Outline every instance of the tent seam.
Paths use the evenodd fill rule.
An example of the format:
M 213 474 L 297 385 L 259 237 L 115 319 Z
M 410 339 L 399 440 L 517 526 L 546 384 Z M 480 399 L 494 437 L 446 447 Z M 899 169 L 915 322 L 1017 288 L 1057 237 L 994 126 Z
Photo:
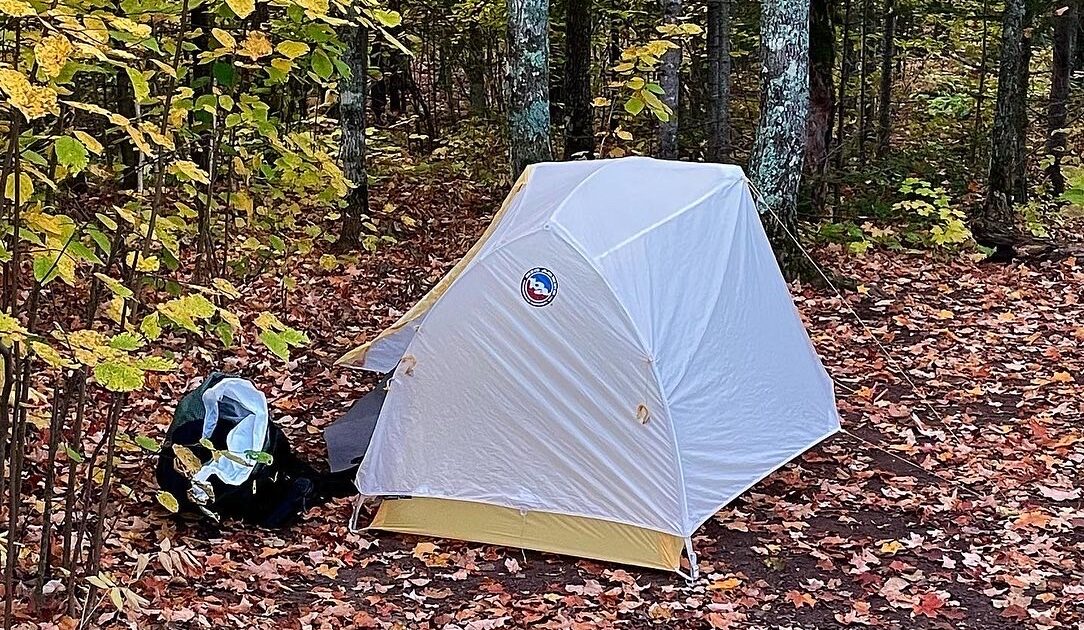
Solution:
M 563 209 L 576 193 L 596 176 L 602 172 L 616 165 L 621 160 L 613 160 L 595 170 L 589 175 L 583 179 L 569 191 L 552 212 L 547 215 L 546 222 L 553 222 L 557 214 Z
M 709 199 L 718 194 L 726 187 L 736 185 L 746 180 L 740 179 L 725 180 L 716 185 L 703 195 L 670 215 L 646 227 L 595 257 L 595 260 L 600 260 L 636 241 L 689 211 L 699 208 Z
M 619 306 L 634 334 L 641 349 L 647 356 L 653 378 L 661 399 L 668 424 L 679 487 L 682 527 L 688 520 L 688 502 L 684 472 L 676 435 L 676 430 L 670 408 L 669 399 L 663 385 L 655 359 L 655 355 L 625 304 L 601 269 L 563 225 L 558 222 L 554 222 L 558 236 L 579 254 L 596 274 Z

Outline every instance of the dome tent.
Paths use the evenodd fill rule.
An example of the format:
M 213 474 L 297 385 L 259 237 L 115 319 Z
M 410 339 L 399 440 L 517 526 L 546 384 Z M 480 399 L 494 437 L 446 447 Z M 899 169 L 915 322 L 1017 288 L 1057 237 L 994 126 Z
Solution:
M 739 167 L 629 158 L 533 165 L 524 172 L 484 235 L 435 288 L 390 328 L 339 361 L 392 376 L 356 480 L 361 495 L 385 497 L 370 528 L 499 544 L 679 571 L 683 547 L 692 556 L 691 535 L 718 510 L 765 476 L 840 429 L 831 384 L 806 334 L 761 225 L 746 179 Z

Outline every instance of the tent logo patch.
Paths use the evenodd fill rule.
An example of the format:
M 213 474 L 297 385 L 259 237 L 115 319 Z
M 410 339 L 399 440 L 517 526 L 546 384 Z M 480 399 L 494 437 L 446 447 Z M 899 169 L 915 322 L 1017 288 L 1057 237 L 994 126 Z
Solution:
M 548 305 L 554 300 L 558 290 L 558 283 L 554 274 L 546 268 L 539 267 L 526 272 L 521 284 L 521 293 L 525 301 L 532 306 L 541 307 Z

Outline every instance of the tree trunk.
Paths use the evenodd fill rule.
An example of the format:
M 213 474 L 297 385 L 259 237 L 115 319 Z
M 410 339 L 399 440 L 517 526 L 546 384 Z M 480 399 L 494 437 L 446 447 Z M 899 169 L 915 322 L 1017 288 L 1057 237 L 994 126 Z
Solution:
M 775 0 L 761 3 L 761 60 L 760 117 L 750 163 L 751 178 L 762 194 L 761 215 L 784 276 L 790 281 L 800 276 L 805 266 L 799 246 L 791 237 L 797 234 L 797 200 L 805 151 L 809 105 L 809 0 Z
M 858 115 L 859 119 L 858 128 L 858 149 L 859 163 L 864 164 L 866 160 L 866 142 L 868 134 L 869 118 L 869 96 L 868 92 L 869 74 L 869 52 L 868 48 L 869 32 L 869 0 L 862 0 L 862 14 L 860 32 L 860 77 Z
M 664 53 L 659 74 L 659 84 L 664 93 L 660 99 L 673 111 L 668 119 L 661 122 L 659 129 L 659 138 L 658 157 L 666 159 L 673 159 L 677 157 L 678 151 L 678 116 L 681 86 L 680 81 L 680 71 L 682 56 L 682 51 L 680 46 L 668 50 Z M 673 24 L 677 22 L 681 12 L 681 0 L 660 0 L 663 12 L 663 24 Z
M 340 159 L 345 176 L 356 185 L 347 196 L 347 206 L 342 210 L 343 222 L 337 245 L 341 249 L 351 249 L 357 247 L 361 240 L 363 217 L 368 211 L 368 190 L 367 186 L 365 129 L 366 125 L 366 97 L 368 66 L 368 29 L 360 25 L 347 33 L 347 48 L 341 60 L 350 68 L 350 76 L 340 81 L 339 112 L 341 132 Z
M 846 0 L 844 12 L 842 50 L 840 68 L 840 80 L 837 112 L 838 116 L 836 139 L 836 169 L 842 169 L 845 159 L 845 149 L 844 134 L 846 122 L 847 104 L 847 94 L 851 73 L 853 45 L 851 36 L 852 20 L 852 0 Z
M 1026 61 L 1031 57 L 1026 49 L 1029 43 L 1025 36 L 1028 21 L 1027 0 L 1007 0 L 1003 17 L 1001 55 L 995 113 L 991 142 L 991 155 L 986 196 L 983 204 L 971 219 L 973 233 L 977 241 L 984 245 L 998 248 L 998 258 L 1011 258 L 1013 246 L 1017 239 L 1017 217 L 1013 204 L 1022 201 L 1019 194 L 1027 185 L 1022 180 L 1025 152 L 1020 131 L 1026 121 L 1027 75 Z
M 1079 26 L 1079 0 L 1070 0 L 1068 6 L 1062 7 L 1060 2 L 1056 4 L 1051 88 L 1047 116 L 1048 133 L 1045 153 L 1053 157 L 1053 163 L 1048 167 L 1047 172 L 1053 193 L 1060 196 L 1065 190 L 1065 179 L 1061 169 L 1061 162 L 1066 150 L 1066 136 L 1065 129 L 1068 119 L 1068 107 L 1070 95 L 1070 84 L 1077 33 Z M 1057 10 L 1064 11 L 1058 15 Z
M 510 156 L 512 175 L 515 179 L 528 164 L 551 160 L 549 82 L 548 0 L 507 0 L 508 22 L 509 104 L 508 113 Z
M 890 145 L 891 133 L 891 112 L 896 21 L 898 8 L 895 0 L 884 0 L 884 24 L 881 72 L 878 139 L 876 153 L 879 158 L 885 155 Z
M 708 0 L 707 5 L 706 31 L 707 41 L 707 78 L 709 94 L 709 116 L 706 160 L 713 162 L 721 162 L 729 160 L 731 151 L 730 132 L 730 105 L 731 69 L 729 24 L 730 20 L 730 0 Z
M 595 146 L 591 100 L 592 22 L 591 0 L 575 0 L 568 3 L 566 28 L 565 85 L 565 99 L 568 115 L 565 133 L 564 157 L 567 161 L 580 154 L 592 159 Z
M 464 71 L 468 84 L 468 96 L 471 115 L 477 117 L 485 117 L 487 110 L 486 85 L 485 78 L 485 44 L 480 25 L 474 23 L 469 27 L 465 55 Z
M 817 214 L 824 213 L 828 192 L 827 171 L 832 135 L 832 126 L 835 110 L 835 91 L 833 79 L 835 60 L 834 32 L 831 13 L 831 0 L 812 0 L 810 10 L 809 58 L 810 106 L 806 159 L 806 165 L 812 177 L 810 192 L 811 204 Z

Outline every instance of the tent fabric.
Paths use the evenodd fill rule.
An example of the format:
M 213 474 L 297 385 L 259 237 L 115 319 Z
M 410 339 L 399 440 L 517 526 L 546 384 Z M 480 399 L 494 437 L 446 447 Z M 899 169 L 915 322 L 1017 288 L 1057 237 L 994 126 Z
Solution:
M 414 333 L 414 323 L 425 315 L 432 306 L 448 289 L 451 285 L 473 262 L 483 248 L 490 240 L 497 228 L 506 222 L 502 220 L 526 185 L 529 172 L 528 168 L 519 178 L 504 202 L 483 234 L 462 259 L 416 304 L 398 320 L 372 340 L 362 345 L 336 360 L 336 365 L 353 365 L 372 371 L 383 373 L 391 372 L 402 356 Z
M 387 377 L 376 384 L 373 390 L 354 403 L 344 415 L 324 430 L 330 473 L 336 473 L 345 471 L 358 465 L 368 449 L 382 407 L 386 396 Z
M 680 571 L 684 540 L 680 537 L 598 519 L 590 519 L 543 512 L 525 512 L 503 507 L 465 501 L 417 498 L 413 499 L 390 499 L 382 502 L 368 528 L 402 533 L 472 541 L 518 548 L 522 548 L 671 571 Z
M 342 361 L 381 371 L 394 371 L 369 449 L 357 473 L 361 494 L 467 501 L 520 511 L 601 520 L 687 539 L 714 512 L 778 467 L 839 429 L 832 385 L 810 343 L 763 230 L 744 175 L 738 167 L 630 158 L 529 166 L 484 237 L 413 313 L 409 326 L 387 330 L 367 349 L 348 354 Z

